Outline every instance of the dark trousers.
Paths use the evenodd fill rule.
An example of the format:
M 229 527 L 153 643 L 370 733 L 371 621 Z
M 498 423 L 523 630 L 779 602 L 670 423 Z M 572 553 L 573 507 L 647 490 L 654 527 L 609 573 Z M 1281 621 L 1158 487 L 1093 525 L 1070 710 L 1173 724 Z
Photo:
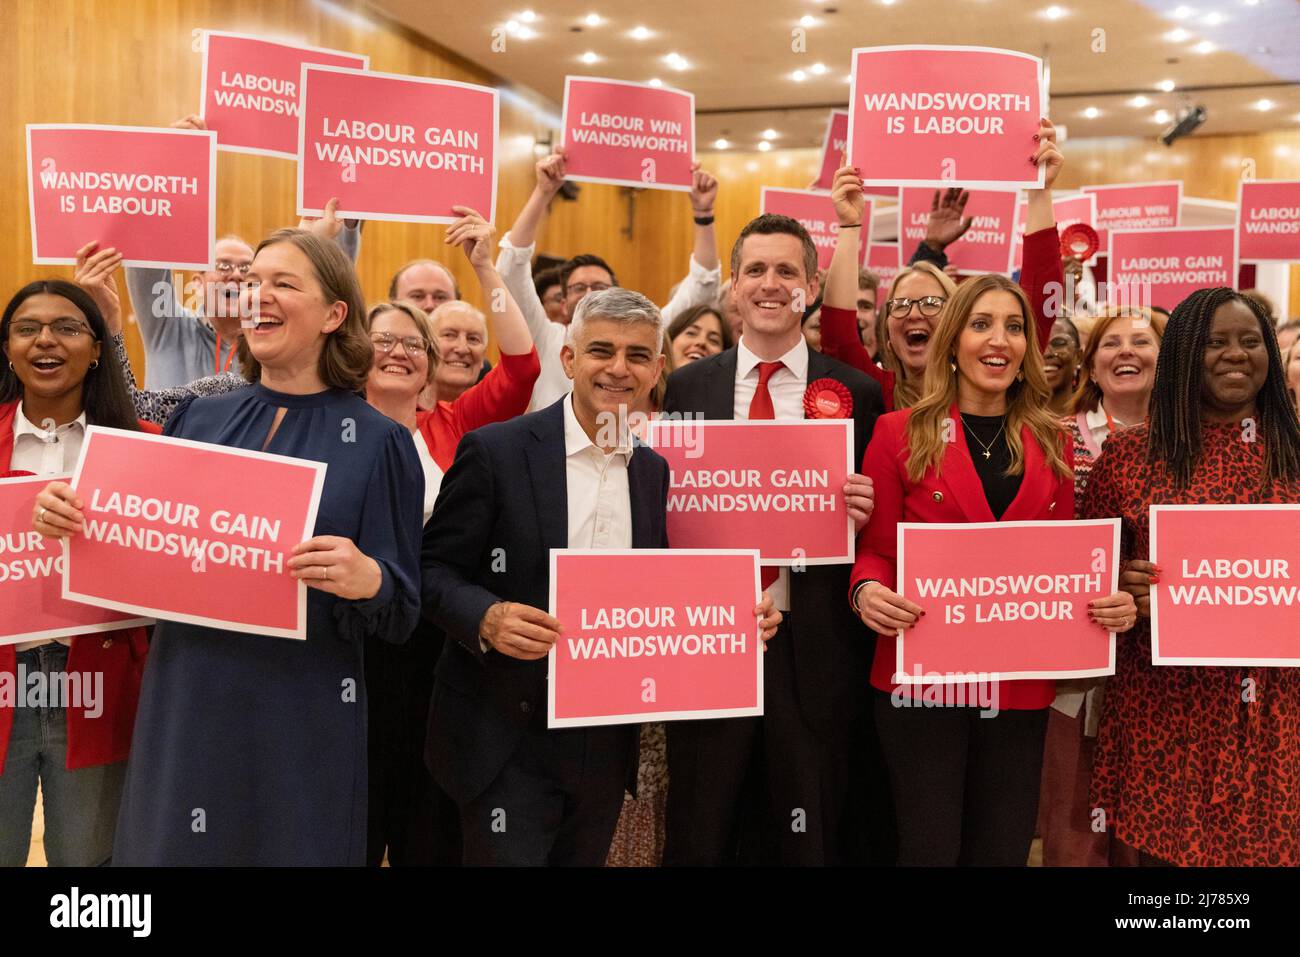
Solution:
M 876 722 L 893 792 L 899 839 L 899 863 L 906 866 L 1025 866 L 1034 835 L 1048 710 L 1001 710 L 994 718 L 980 718 L 980 709 L 971 707 L 897 707 L 889 694 L 874 691 Z
M 547 730 L 544 712 L 525 731 L 515 752 L 485 792 L 461 807 L 465 865 L 559 866 L 603 866 L 608 853 L 621 810 L 635 749 L 637 725 Z
M 668 789 L 664 865 L 714 865 L 748 863 L 815 865 L 839 862 L 845 845 L 844 816 L 850 777 L 847 746 L 853 724 L 847 716 L 841 735 L 815 734 L 802 716 L 796 692 L 793 649 L 788 618 L 768 645 L 764 663 L 764 717 L 668 722 Z M 751 846 L 755 838 L 760 844 L 756 853 Z
M 424 763 L 424 749 L 435 666 L 445 641 L 443 631 L 422 620 L 406 643 L 398 646 L 384 641 L 366 642 L 365 661 L 368 704 L 368 761 L 369 767 L 367 864 L 379 867 L 386 853 L 391 866 L 459 866 L 462 856 L 459 812 L 454 802 L 438 786 Z

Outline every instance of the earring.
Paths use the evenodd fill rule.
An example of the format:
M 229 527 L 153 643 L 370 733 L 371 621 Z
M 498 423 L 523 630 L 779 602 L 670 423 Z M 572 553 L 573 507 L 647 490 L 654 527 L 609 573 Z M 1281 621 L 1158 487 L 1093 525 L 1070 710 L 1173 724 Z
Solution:
M 1024 374 L 1023 369 L 1017 371 L 1015 378 L 1016 381 L 1019 382 L 1024 380 Z
M 99 364 L 97 359 L 90 362 L 89 366 L 89 370 L 93 370 L 97 368 Z

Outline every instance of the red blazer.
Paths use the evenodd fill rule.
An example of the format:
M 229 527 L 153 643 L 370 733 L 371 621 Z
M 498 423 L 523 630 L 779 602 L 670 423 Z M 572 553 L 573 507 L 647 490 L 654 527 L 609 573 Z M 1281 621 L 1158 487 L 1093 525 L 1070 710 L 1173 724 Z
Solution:
M 521 355 L 500 354 L 498 363 L 477 383 L 452 402 L 439 401 L 434 408 L 417 412 L 417 427 L 423 436 L 434 461 L 445 472 L 450 468 L 458 443 L 465 433 L 490 423 L 507 420 L 526 412 L 533 388 L 541 370 L 537 352 L 534 347 L 529 353 Z
M 127 629 L 76 636 L 71 640 L 66 670 L 103 675 L 101 715 L 90 719 L 81 708 L 66 708 L 67 730 L 67 769 L 72 770 L 123 761 L 128 756 L 148 644 L 144 628 Z M 13 451 L 13 427 L 19 401 L 0 404 L 0 465 L 10 466 Z M 0 706 L 0 775 L 3 771 L 14 717 L 12 708 Z M 16 680 L 16 645 L 0 646 L 0 675 L 11 681 Z M 155 434 L 163 431 L 156 425 L 140 420 L 139 429 Z M 33 474 L 18 471 L 9 475 Z
M 861 581 L 876 580 L 896 591 L 897 525 L 901 522 L 957 523 L 994 521 L 962 429 L 957 429 L 958 440 L 947 448 L 939 475 L 932 466 L 916 484 L 908 479 L 906 465 L 909 453 L 906 426 L 911 409 L 892 412 L 878 419 L 860 471 L 873 480 L 874 506 L 869 522 L 859 536 L 849 595 Z M 1043 454 L 1027 429 L 1020 434 L 1025 452 L 1024 476 L 1017 495 L 1001 517 L 1003 521 L 1068 520 L 1074 518 L 1074 476 L 1059 478 L 1047 468 Z M 1056 692 L 1054 680 L 1011 680 L 998 682 L 999 708 L 1016 710 L 1044 708 L 1051 704 Z M 896 635 L 878 635 L 870 682 L 879 690 L 920 697 L 928 685 L 895 685 L 892 679 L 896 665 Z M 1062 433 L 1061 442 L 1067 465 L 1072 461 L 1072 446 Z M 955 421 L 960 418 L 956 405 L 949 411 Z

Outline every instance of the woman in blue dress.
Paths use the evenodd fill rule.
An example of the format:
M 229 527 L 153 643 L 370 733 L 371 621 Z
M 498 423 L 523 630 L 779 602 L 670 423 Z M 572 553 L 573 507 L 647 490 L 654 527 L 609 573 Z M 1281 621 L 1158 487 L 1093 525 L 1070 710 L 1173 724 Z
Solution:
M 165 435 L 325 462 L 327 467 L 314 537 L 294 548 L 287 571 L 309 586 L 306 641 L 275 639 L 163 620 L 156 629 L 144 678 L 112 861 L 120 865 L 363 865 L 366 851 L 367 717 L 362 651 L 365 640 L 405 641 L 417 622 L 423 474 L 410 431 L 374 410 L 357 393 L 369 373 L 372 355 L 360 287 L 350 262 L 336 246 L 300 230 L 280 230 L 259 244 L 251 270 L 240 364 L 252 385 L 225 395 L 186 399 L 166 422 Z M 40 494 L 48 534 L 79 532 L 82 518 L 74 490 L 56 482 Z

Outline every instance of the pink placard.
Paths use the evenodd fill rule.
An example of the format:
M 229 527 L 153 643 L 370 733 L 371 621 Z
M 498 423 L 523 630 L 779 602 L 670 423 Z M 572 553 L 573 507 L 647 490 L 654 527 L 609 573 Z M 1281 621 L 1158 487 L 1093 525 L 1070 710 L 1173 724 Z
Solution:
M 65 600 L 61 596 L 61 582 L 65 560 L 61 543 L 55 539 L 47 539 L 32 529 L 33 503 L 39 491 L 53 480 L 67 481 L 67 476 L 0 478 L 0 607 L 5 611 L 0 617 L 0 645 L 85 634 L 152 624 L 154 619 L 124 614 L 112 610 Z
M 852 419 L 830 418 L 798 421 L 675 421 L 664 419 L 650 421 L 647 442 L 666 458 L 671 468 L 666 527 L 673 548 L 711 549 L 735 547 L 760 549 L 763 565 L 835 564 L 853 561 L 854 524 L 845 507 L 842 488 L 853 467 Z
M 949 263 L 963 274 L 997 273 L 1010 276 L 1011 272 L 1018 194 L 1016 190 L 980 190 L 971 190 L 964 215 L 973 219 L 972 225 L 962 237 L 945 248 Z M 903 189 L 899 207 L 900 235 L 907 249 L 914 249 L 924 238 L 935 189 L 911 187 Z
M 759 602 L 758 553 L 744 550 L 551 550 L 549 611 L 563 625 L 563 635 L 549 653 L 548 726 L 553 728 L 669 720 L 754 716 L 763 714 L 762 649 L 755 609 Z
M 797 220 L 808 232 L 818 252 L 818 269 L 828 269 L 833 255 L 839 227 L 836 213 L 829 193 L 819 191 L 761 187 L 761 212 L 786 215 Z M 865 198 L 859 246 L 859 263 L 864 263 L 870 242 L 873 202 L 870 198 Z
M 1235 227 L 1182 227 L 1156 230 L 1111 230 L 1108 287 L 1119 290 L 1129 290 L 1130 301 L 1171 310 L 1191 293 L 1200 288 L 1225 286 L 1235 289 L 1238 274 Z
M 1053 212 L 1058 233 L 1063 234 L 1068 227 L 1079 223 L 1094 226 L 1096 200 L 1094 194 L 1082 194 L 1053 199 Z M 1028 203 L 1023 197 L 1018 204 L 1016 230 L 1013 248 L 1013 264 L 1015 269 L 1020 269 L 1023 264 L 1023 243 L 1026 230 Z M 1097 259 L 1095 255 L 1084 264 L 1093 265 Z
M 1150 604 L 1153 665 L 1300 667 L 1300 536 L 1300 504 L 1245 504 L 1241 505 L 1155 505 L 1150 508 L 1150 560 L 1161 568 L 1159 582 L 1150 587 Z
M 1179 226 L 1182 191 L 1182 181 L 1159 182 L 1082 187 L 1083 192 L 1096 195 L 1097 201 L 1094 225 L 1098 232 L 1100 244 L 1099 254 L 1109 254 L 1109 230 L 1114 229 L 1161 229 Z
M 849 118 L 847 110 L 832 110 L 829 117 L 822 150 L 822 161 L 819 175 L 812 188 L 830 190 L 833 185 L 835 172 L 842 166 L 847 143 Z
M 298 137 L 298 212 L 304 215 L 320 215 L 331 197 L 340 198 L 339 217 L 427 223 L 453 223 L 458 217 L 452 206 L 469 206 L 491 221 L 495 215 L 499 95 L 495 89 L 452 81 L 303 64 L 301 68 L 302 103 Z
M 612 79 L 566 76 L 561 145 L 566 149 L 566 176 L 573 180 L 638 187 L 690 191 L 692 184 L 691 166 L 695 155 L 694 95 L 684 91 Z
M 886 295 L 891 284 L 902 267 L 900 244 L 896 242 L 884 242 L 880 243 L 872 243 L 868 252 L 866 266 L 880 278 L 881 290 L 878 296 L 878 301 Z
M 367 69 L 370 57 L 303 45 L 277 42 L 250 35 L 213 31 L 203 31 L 202 101 L 201 114 L 208 129 L 217 133 L 218 149 L 292 159 L 297 159 L 301 69 L 303 63 Z
M 1042 187 L 1043 171 L 1030 163 L 1046 99 L 1041 59 L 1020 52 L 973 46 L 908 45 L 861 48 L 853 50 L 849 137 L 852 161 L 868 182 L 890 185 L 950 186 L 957 182 L 972 188 Z
M 125 266 L 209 269 L 214 255 L 216 154 L 214 133 L 205 131 L 66 124 L 33 124 L 26 127 L 29 200 L 34 264 L 74 264 L 77 250 L 94 239 L 103 248 L 114 247 L 123 255 Z
M 293 547 L 312 536 L 326 467 L 323 463 L 166 437 L 92 426 L 88 428 L 72 483 L 84 503 L 85 533 L 68 538 L 62 597 L 159 618 L 248 633 L 306 639 L 306 586 L 290 576 L 287 560 Z
M 1300 262 L 1300 181 L 1242 181 L 1239 188 L 1238 217 L 1239 255 L 1242 262 Z
M 976 676 L 981 680 L 1078 678 L 1114 674 L 1115 635 L 1103 631 L 1088 618 L 1088 602 L 1118 591 L 1119 519 L 1065 522 L 1004 522 L 957 524 L 899 524 L 897 552 L 898 592 L 926 611 L 915 627 L 898 632 L 895 681 L 902 684 L 964 683 Z

